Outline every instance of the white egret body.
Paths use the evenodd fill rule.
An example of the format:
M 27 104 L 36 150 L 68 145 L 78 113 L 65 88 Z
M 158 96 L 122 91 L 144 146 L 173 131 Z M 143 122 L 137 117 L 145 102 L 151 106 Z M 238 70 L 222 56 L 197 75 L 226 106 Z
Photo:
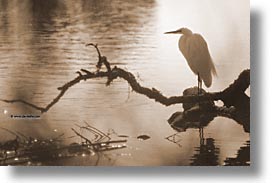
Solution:
M 193 72 L 195 74 L 198 76 L 198 90 L 199 92 L 202 87 L 202 81 L 203 81 L 206 87 L 210 87 L 212 83 L 212 75 L 217 75 L 215 67 L 209 52 L 208 46 L 206 42 L 202 36 L 200 34 L 192 33 L 192 31 L 186 28 L 182 28 L 177 30 L 176 31 L 166 32 L 166 34 L 182 34 L 182 35 L 179 40 L 179 48 L 182 53 L 184 56 L 190 68 Z

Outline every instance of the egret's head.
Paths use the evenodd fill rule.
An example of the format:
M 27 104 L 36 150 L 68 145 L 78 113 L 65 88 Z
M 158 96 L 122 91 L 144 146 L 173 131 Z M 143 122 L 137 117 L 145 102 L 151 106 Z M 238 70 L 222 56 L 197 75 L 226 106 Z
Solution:
M 175 31 L 165 32 L 165 34 L 182 34 L 187 36 L 192 34 L 192 31 L 187 28 L 181 28 Z

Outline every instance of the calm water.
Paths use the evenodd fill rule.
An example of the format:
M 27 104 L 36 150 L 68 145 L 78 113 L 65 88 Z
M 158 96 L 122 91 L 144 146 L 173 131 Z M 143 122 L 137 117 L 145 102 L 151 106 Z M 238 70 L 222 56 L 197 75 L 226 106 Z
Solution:
M 7 99 L 21 98 L 41 106 L 46 106 L 58 93 L 57 88 L 76 76 L 75 72 L 81 69 L 94 69 L 97 61 L 97 55 L 94 49 L 85 47 L 85 44 L 91 42 L 98 43 L 103 55 L 107 56 L 110 62 L 135 74 L 142 85 L 159 89 L 162 93 L 169 96 L 182 94 L 183 89 L 196 84 L 196 78 L 188 67 L 177 47 L 178 35 L 164 35 L 163 32 L 173 30 L 184 26 L 202 34 L 207 41 L 217 69 L 218 75 L 209 91 L 218 91 L 228 86 L 238 75 L 242 70 L 250 67 L 249 60 L 249 10 L 248 1 L 238 1 L 222 2 L 218 0 L 206 1 L 189 1 L 179 0 L 175 1 L 155 0 L 123 1 L 99 0 L 66 1 L 50 0 L 45 1 L 31 0 L 0 0 L 0 99 Z M 182 110 L 181 105 L 166 107 L 131 91 L 128 97 L 129 89 L 128 84 L 122 80 L 117 80 L 109 87 L 105 86 L 106 79 L 96 79 L 78 84 L 71 88 L 58 103 L 38 120 L 14 120 L 9 118 L 10 114 L 39 114 L 39 112 L 20 104 L 12 104 L 0 103 L 0 126 L 19 131 L 37 137 L 54 136 L 58 133 L 66 132 L 66 136 L 74 135 L 70 130 L 76 123 L 81 124 L 85 121 L 105 132 L 113 128 L 117 133 L 129 136 L 126 149 L 108 152 L 112 160 L 102 160 L 101 165 L 182 165 L 197 164 L 202 156 L 212 160 L 214 164 L 223 165 L 226 158 L 234 157 L 250 139 L 249 134 L 244 132 L 242 127 L 234 121 L 221 117 L 215 118 L 204 130 L 205 143 L 201 144 L 199 129 L 189 129 L 185 132 L 179 134 L 180 146 L 170 142 L 164 138 L 176 132 L 169 125 L 167 120 L 174 112 Z M 76 161 L 62 162 L 66 164 L 93 164 L 94 160 L 91 156 Z M 150 135 L 150 140 L 140 141 L 135 138 L 142 134 Z M 10 134 L 1 132 L 1 141 L 10 138 Z M 204 155 L 205 147 L 216 153 Z

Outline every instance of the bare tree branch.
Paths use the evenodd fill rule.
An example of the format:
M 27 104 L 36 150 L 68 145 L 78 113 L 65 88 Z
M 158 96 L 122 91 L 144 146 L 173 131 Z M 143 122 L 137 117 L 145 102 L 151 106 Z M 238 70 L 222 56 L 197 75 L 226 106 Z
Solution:
M 229 87 L 220 92 L 210 93 L 206 93 L 199 96 L 195 95 L 185 96 L 177 96 L 167 97 L 158 90 L 154 88 L 151 89 L 146 87 L 141 86 L 132 73 L 124 70 L 115 66 L 111 69 L 110 63 L 108 62 L 106 57 L 101 55 L 100 51 L 97 46 L 97 44 L 89 43 L 87 46 L 91 45 L 95 47 L 98 53 L 98 62 L 97 66 L 98 70 L 95 72 L 91 72 L 82 68 L 81 71 L 77 71 L 78 76 L 74 79 L 66 83 L 62 86 L 57 89 L 61 92 L 45 107 L 41 107 L 21 99 L 15 99 L 11 100 L 1 99 L 1 101 L 8 103 L 22 103 L 35 109 L 41 111 L 41 113 L 46 112 L 58 102 L 66 92 L 69 88 L 75 85 L 81 81 L 85 81 L 89 79 L 100 78 L 107 78 L 106 86 L 110 85 L 116 78 L 121 78 L 127 81 L 131 87 L 135 92 L 146 96 L 151 99 L 153 99 L 158 102 L 166 106 L 169 106 L 174 104 L 191 103 L 198 102 L 198 98 L 200 101 L 211 100 L 222 100 L 227 106 L 234 105 L 238 102 L 239 96 L 245 96 L 249 98 L 244 92 L 249 87 L 250 81 L 250 70 L 245 70 L 239 75 L 238 79 L 233 82 Z M 102 64 L 107 68 L 107 72 L 100 71 Z M 232 96 L 235 96 L 236 100 L 234 98 L 232 101 Z

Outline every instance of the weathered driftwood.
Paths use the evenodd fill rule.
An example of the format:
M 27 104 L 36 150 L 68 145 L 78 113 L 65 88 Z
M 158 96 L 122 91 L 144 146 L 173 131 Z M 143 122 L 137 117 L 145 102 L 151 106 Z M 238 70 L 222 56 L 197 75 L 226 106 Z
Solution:
M 61 92 L 45 107 L 41 107 L 31 103 L 22 99 L 14 99 L 10 100 L 2 99 L 1 101 L 9 103 L 22 103 L 28 106 L 38 110 L 42 113 L 46 112 L 56 104 L 62 97 L 69 88 L 73 86 L 82 81 L 97 78 L 107 78 L 106 86 L 110 85 L 116 78 L 121 78 L 127 81 L 131 87 L 134 92 L 144 95 L 166 106 L 169 106 L 175 104 L 181 104 L 194 103 L 206 101 L 215 101 L 219 100 L 223 101 L 226 107 L 234 106 L 238 112 L 234 112 L 233 116 L 237 116 L 234 114 L 242 113 L 244 112 L 249 115 L 249 103 L 250 98 L 245 94 L 246 89 L 250 86 L 250 70 L 248 69 L 243 71 L 235 81 L 228 87 L 222 91 L 218 92 L 208 93 L 204 93 L 199 96 L 195 95 L 188 95 L 174 96 L 168 97 L 164 95 L 158 90 L 154 88 L 150 88 L 144 87 L 137 81 L 135 77 L 132 73 L 120 68 L 116 66 L 112 68 L 106 57 L 101 54 L 99 49 L 97 45 L 91 43 L 86 46 L 94 46 L 98 53 L 98 58 L 97 69 L 94 73 L 84 69 L 77 71 L 78 76 L 72 80 L 66 83 L 62 86 L 57 89 Z M 231 113 L 225 112 L 225 110 L 219 110 L 221 111 L 219 115 L 222 115 L 228 117 L 232 117 Z M 105 66 L 107 70 L 105 71 L 101 71 L 102 66 Z

